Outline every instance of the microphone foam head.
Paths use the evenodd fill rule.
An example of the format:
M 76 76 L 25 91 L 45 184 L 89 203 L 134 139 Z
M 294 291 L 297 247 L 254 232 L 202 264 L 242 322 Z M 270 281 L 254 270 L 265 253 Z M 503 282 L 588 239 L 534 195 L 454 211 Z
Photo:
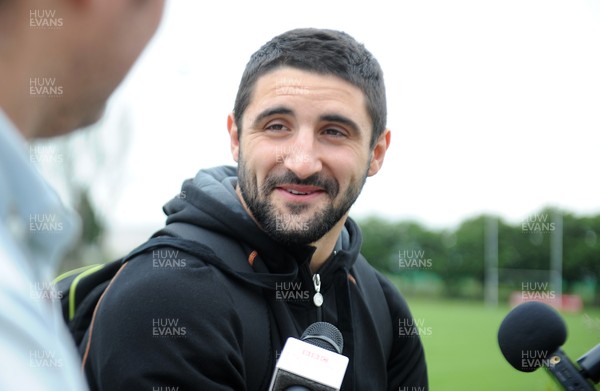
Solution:
M 336 353 L 341 354 L 343 349 L 343 338 L 341 332 L 332 324 L 325 322 L 316 322 L 312 324 L 305 330 L 300 339 L 305 342 L 322 348 Z
M 547 364 L 551 354 L 565 343 L 567 336 L 567 330 L 564 322 L 556 310 L 542 302 L 531 301 L 522 304 L 514 308 L 503 320 L 498 331 L 498 343 L 504 357 L 516 369 L 523 372 L 532 372 L 541 366 Z

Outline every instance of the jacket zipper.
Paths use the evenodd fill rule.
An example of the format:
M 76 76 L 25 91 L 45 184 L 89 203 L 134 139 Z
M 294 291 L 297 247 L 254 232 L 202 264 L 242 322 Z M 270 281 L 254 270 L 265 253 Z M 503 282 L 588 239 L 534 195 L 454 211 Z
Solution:
M 317 308 L 317 321 L 322 321 L 322 312 L 323 296 L 320 292 L 321 286 L 320 274 L 316 273 L 315 273 L 312 278 L 315 291 L 315 293 L 313 297 L 313 302 Z

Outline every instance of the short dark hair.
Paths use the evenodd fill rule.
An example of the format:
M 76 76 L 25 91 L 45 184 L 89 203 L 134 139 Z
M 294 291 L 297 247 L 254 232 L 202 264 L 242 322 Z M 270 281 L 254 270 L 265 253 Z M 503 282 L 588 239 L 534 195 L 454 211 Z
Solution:
M 252 55 L 244 71 L 238 90 L 234 107 L 234 117 L 239 132 L 241 132 L 242 118 L 245 110 L 250 102 L 256 82 L 263 75 L 279 67 L 288 66 L 321 74 L 336 76 L 356 86 L 365 94 L 367 110 L 372 122 L 372 133 L 370 143 L 371 149 L 385 129 L 387 118 L 386 96 L 382 70 L 379 64 L 372 54 L 361 44 L 345 32 L 325 29 L 304 28 L 291 30 L 273 38 Z

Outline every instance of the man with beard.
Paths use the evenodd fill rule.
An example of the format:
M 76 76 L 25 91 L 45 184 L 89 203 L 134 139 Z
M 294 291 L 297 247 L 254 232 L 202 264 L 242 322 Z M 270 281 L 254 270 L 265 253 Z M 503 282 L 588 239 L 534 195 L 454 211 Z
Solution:
M 263 390 L 268 387 L 278 355 L 288 337 L 298 337 L 312 322 L 325 321 L 337 326 L 345 340 L 342 354 L 350 359 L 341 389 L 366 391 L 428 388 L 423 348 L 417 332 L 401 325 L 414 325 L 408 307 L 394 286 L 373 269 L 360 254 L 361 231 L 348 215 L 368 176 L 375 175 L 381 167 L 390 141 L 390 131 L 386 129 L 386 99 L 382 72 L 375 58 L 349 35 L 333 30 L 296 29 L 273 38 L 252 56 L 242 77 L 233 112 L 227 119 L 232 154 L 239 167 L 219 167 L 200 171 L 195 178 L 184 182 L 180 195 L 164 206 L 168 224 L 154 236 L 180 236 L 209 246 L 217 256 L 167 247 L 156 248 L 125 262 L 100 301 L 83 347 L 85 372 L 95 390 L 156 389 L 160 387 L 201 390 Z

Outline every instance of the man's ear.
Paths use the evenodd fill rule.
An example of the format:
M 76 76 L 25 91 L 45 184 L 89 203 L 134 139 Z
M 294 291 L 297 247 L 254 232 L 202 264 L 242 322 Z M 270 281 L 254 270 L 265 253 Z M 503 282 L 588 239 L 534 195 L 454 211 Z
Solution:
M 239 149 L 239 139 L 238 130 L 233 113 L 230 113 L 227 118 L 227 128 L 229 133 L 230 139 L 230 147 L 233 159 L 238 163 Z
M 384 159 L 386 152 L 389 147 L 391 139 L 391 133 L 390 129 L 385 129 L 383 133 L 380 136 L 371 154 L 371 159 L 368 172 L 368 176 L 372 176 L 376 174 L 381 168 L 383 164 Z

